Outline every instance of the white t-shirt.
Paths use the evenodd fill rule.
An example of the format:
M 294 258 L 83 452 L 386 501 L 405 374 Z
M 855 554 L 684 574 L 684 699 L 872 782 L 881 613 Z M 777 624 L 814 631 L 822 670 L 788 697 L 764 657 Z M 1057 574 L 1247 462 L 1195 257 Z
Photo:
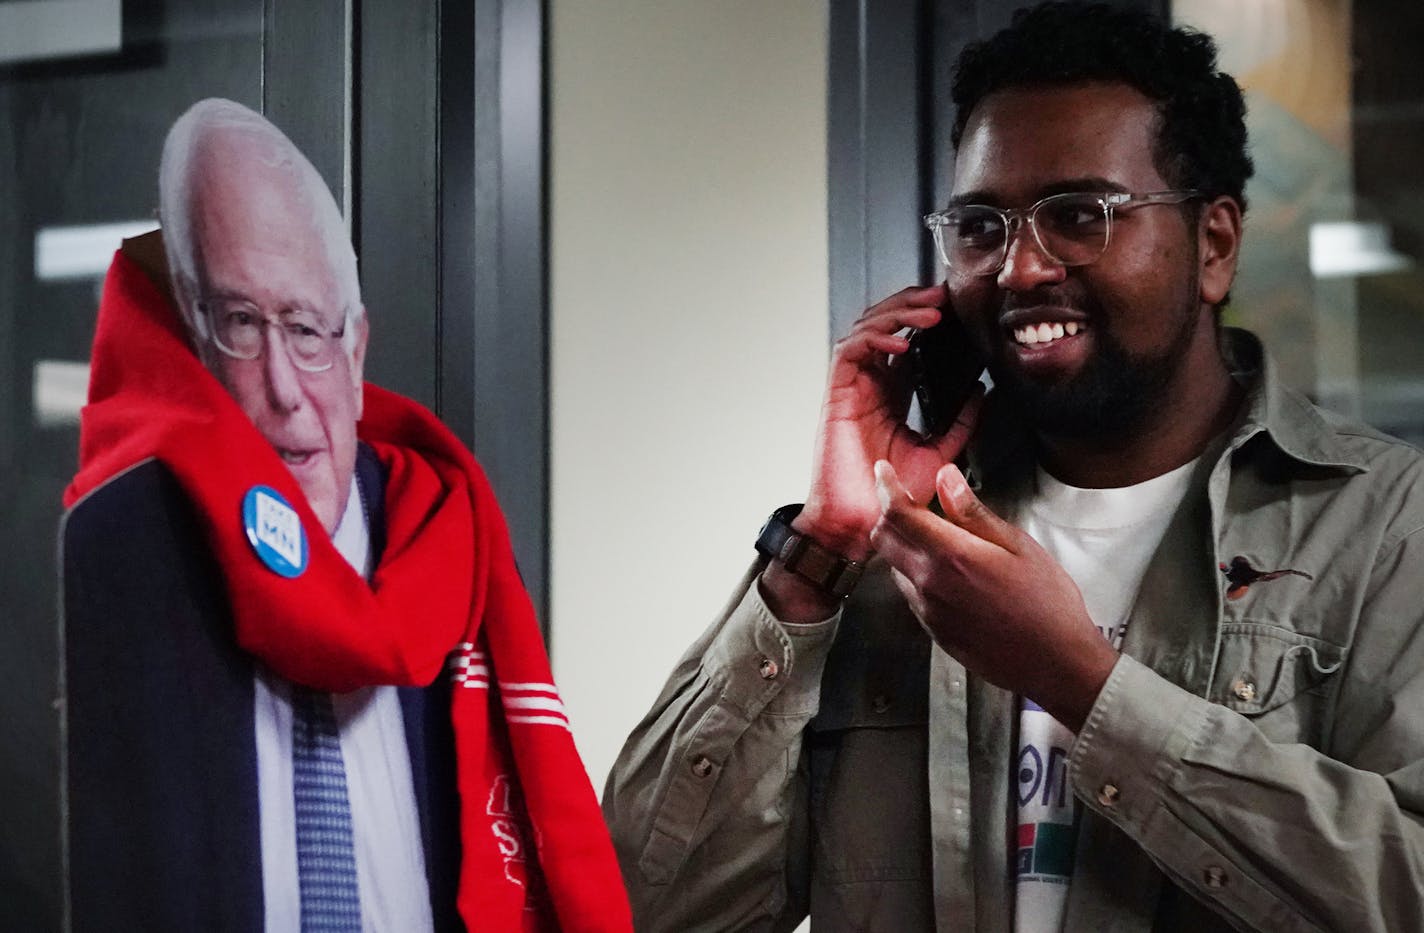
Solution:
M 1189 485 L 1195 460 L 1170 472 L 1127 488 L 1083 489 L 1065 485 L 1039 468 L 1036 493 L 1016 517 L 1016 524 L 1037 541 L 1065 569 L 1081 591 L 1090 617 L 1115 649 L 1120 647 L 1145 571 Z M 1068 785 L 1066 766 L 1074 735 L 1030 700 L 1021 699 L 1020 735 L 1013 780 L 1018 809 L 1015 933 L 1057 933 L 1061 931 L 1074 858 L 1076 802 Z

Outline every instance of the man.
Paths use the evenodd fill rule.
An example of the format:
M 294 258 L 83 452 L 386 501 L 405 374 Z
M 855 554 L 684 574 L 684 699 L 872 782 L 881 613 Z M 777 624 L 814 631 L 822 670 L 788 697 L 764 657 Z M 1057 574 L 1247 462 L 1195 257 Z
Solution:
M 70 911 L 76 928 L 191 930 L 627 929 L 628 921 L 615 860 L 567 726 L 495 499 L 476 463 L 429 411 L 361 381 L 369 331 L 343 218 L 314 168 L 273 125 L 236 103 L 209 99 L 177 120 L 164 146 L 159 189 L 173 302 L 168 301 L 160 243 L 130 241 L 115 259 L 101 304 L 78 476 L 67 494 L 66 573 Z
M 1016 16 L 1010 29 L 967 49 L 957 68 L 954 198 L 930 218 L 947 267 L 946 284 L 905 290 L 868 310 L 834 349 L 808 501 L 794 518 L 778 511 L 759 542 L 765 553 L 725 612 L 690 650 L 616 764 L 603 799 L 641 929 L 791 929 L 808 912 L 819 930 L 1395 930 L 1424 928 L 1424 677 L 1421 458 L 1405 445 L 1318 409 L 1277 382 L 1254 337 L 1218 322 L 1237 265 L 1248 174 L 1241 92 L 1217 67 L 1210 38 L 1101 5 L 1047 4 Z M 943 438 L 924 438 L 907 429 L 906 328 L 928 328 L 952 314 L 986 362 L 995 386 L 981 405 L 972 399 Z M 872 563 L 843 610 L 839 598 L 864 559 Z

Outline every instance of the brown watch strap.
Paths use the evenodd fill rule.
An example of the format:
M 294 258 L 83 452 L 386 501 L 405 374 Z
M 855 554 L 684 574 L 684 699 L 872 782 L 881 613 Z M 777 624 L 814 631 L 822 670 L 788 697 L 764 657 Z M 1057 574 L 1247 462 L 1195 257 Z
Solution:
M 809 536 L 794 530 L 790 524 L 803 508 L 802 504 L 791 504 L 775 510 L 764 525 L 757 539 L 756 548 L 759 553 L 781 562 L 785 569 L 801 577 L 828 595 L 841 600 L 852 592 L 864 571 L 864 564 L 846 557 L 825 547 Z

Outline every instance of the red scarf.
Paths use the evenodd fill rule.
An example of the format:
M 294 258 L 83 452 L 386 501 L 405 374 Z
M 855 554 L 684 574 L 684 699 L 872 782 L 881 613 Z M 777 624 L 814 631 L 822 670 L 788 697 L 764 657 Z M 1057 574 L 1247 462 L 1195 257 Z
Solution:
M 400 396 L 366 384 L 359 434 L 390 471 L 385 493 L 386 548 L 368 586 L 335 549 L 289 471 L 242 411 L 193 353 L 173 304 L 133 262 L 119 252 L 106 280 L 96 329 L 88 404 L 82 414 L 80 471 L 64 494 L 66 507 L 119 472 L 151 456 L 166 464 L 197 508 L 205 535 L 224 573 L 238 644 L 284 678 L 337 693 L 372 685 L 429 685 L 448 667 L 455 682 L 452 701 L 462 846 L 457 907 L 470 930 L 631 930 L 630 912 L 612 846 L 556 692 L 531 604 L 516 569 L 503 516 L 481 468 L 460 442 L 426 409 Z M 278 490 L 294 508 L 307 532 L 310 557 L 306 571 L 292 580 L 266 569 L 246 539 L 241 513 L 244 493 L 259 482 Z

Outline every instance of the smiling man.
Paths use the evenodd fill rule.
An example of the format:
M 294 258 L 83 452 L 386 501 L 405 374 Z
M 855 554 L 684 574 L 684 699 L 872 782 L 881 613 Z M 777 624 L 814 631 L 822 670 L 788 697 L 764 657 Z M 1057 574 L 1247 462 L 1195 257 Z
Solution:
M 551 677 L 534 613 L 515 567 L 502 515 L 482 471 L 460 442 L 426 409 L 362 381 L 369 332 L 354 255 L 339 209 L 313 167 L 271 122 L 230 100 L 198 102 L 173 125 L 164 147 L 159 186 L 163 235 L 125 243 L 107 278 L 96 331 L 89 404 L 82 415 L 80 471 L 66 494 L 67 832 L 69 909 L 75 929 L 284 931 L 625 930 L 630 926 L 616 862 Z
M 1256 338 L 1219 320 L 1236 271 L 1250 171 L 1239 87 L 1217 68 L 1210 38 L 1104 5 L 1050 3 L 1016 15 L 1010 28 L 965 50 L 954 81 L 956 162 L 951 203 L 926 218 L 946 267 L 943 284 L 907 289 L 868 310 L 834 350 L 807 503 L 774 512 L 757 543 L 762 555 L 725 612 L 689 651 L 614 768 L 603 800 L 641 925 L 648 929 L 791 929 L 808 913 L 816 930 L 1388 930 L 1424 928 L 1424 591 L 1424 462 L 1409 446 L 1319 409 L 1277 382 Z M 906 328 L 932 328 L 949 318 L 987 367 L 995 388 L 969 401 L 942 437 L 910 430 Z

